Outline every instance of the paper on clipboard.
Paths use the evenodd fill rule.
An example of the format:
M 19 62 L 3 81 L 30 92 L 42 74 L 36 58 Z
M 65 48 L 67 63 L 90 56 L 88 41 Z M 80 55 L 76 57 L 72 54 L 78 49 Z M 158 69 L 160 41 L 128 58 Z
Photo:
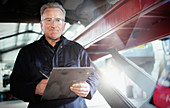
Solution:
M 74 83 L 84 81 L 86 81 L 93 70 L 93 68 L 91 67 L 60 67 L 56 68 L 53 68 L 53 69 L 49 77 L 49 80 L 47 84 L 46 88 L 42 97 L 41 100 L 46 100 L 59 99 L 75 97 L 78 96 L 75 93 L 70 90 L 70 86 Z

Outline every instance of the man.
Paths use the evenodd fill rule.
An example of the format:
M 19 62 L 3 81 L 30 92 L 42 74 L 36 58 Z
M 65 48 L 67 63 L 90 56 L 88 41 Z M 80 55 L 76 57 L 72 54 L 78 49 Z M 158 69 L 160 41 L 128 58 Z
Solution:
M 83 108 L 87 107 L 85 103 L 84 98 L 91 99 L 96 90 L 98 82 L 97 74 L 94 70 L 86 82 L 78 83 L 73 84 L 70 88 L 78 97 L 73 98 L 61 99 L 57 99 L 45 101 L 40 101 L 43 94 L 48 81 L 40 72 L 41 70 L 44 74 L 48 76 L 51 71 L 53 67 L 93 67 L 88 55 L 82 46 L 77 43 L 68 40 L 62 36 L 62 32 L 64 31 L 66 23 L 64 22 L 65 18 L 65 11 L 62 6 L 57 3 L 49 3 L 41 6 L 41 29 L 43 30 L 44 34 L 41 39 L 21 49 L 16 60 L 13 71 L 11 75 L 10 82 L 11 91 L 13 95 L 20 99 L 24 101 L 29 102 L 28 108 Z

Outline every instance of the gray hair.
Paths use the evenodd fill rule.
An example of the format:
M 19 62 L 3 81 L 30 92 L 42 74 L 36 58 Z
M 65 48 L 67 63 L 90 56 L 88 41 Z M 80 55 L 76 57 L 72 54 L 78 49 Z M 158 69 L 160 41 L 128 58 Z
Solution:
M 64 8 L 62 7 L 63 6 L 56 2 L 52 2 L 50 3 L 45 4 L 41 7 L 40 12 L 41 16 L 42 16 L 45 10 L 45 9 L 50 8 L 58 8 L 63 12 L 64 16 L 64 20 L 65 20 L 66 12 Z

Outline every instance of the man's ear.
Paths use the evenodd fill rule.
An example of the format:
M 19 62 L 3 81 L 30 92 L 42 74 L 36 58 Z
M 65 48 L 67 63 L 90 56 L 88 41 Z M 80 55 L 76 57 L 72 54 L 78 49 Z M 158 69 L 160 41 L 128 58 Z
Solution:
M 43 25 L 42 21 L 40 21 L 41 28 L 43 31 Z

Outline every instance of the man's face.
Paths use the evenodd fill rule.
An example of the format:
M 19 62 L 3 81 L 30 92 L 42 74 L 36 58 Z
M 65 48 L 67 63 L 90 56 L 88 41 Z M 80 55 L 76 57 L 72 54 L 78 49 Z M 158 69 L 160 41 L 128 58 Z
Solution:
M 42 21 L 40 22 L 41 26 L 41 30 L 42 29 L 44 33 L 46 38 L 51 40 L 55 40 L 59 38 L 62 34 L 63 30 L 64 31 L 66 23 L 64 21 L 64 15 L 62 11 L 58 8 L 49 8 L 45 9 L 45 10 L 42 16 Z

